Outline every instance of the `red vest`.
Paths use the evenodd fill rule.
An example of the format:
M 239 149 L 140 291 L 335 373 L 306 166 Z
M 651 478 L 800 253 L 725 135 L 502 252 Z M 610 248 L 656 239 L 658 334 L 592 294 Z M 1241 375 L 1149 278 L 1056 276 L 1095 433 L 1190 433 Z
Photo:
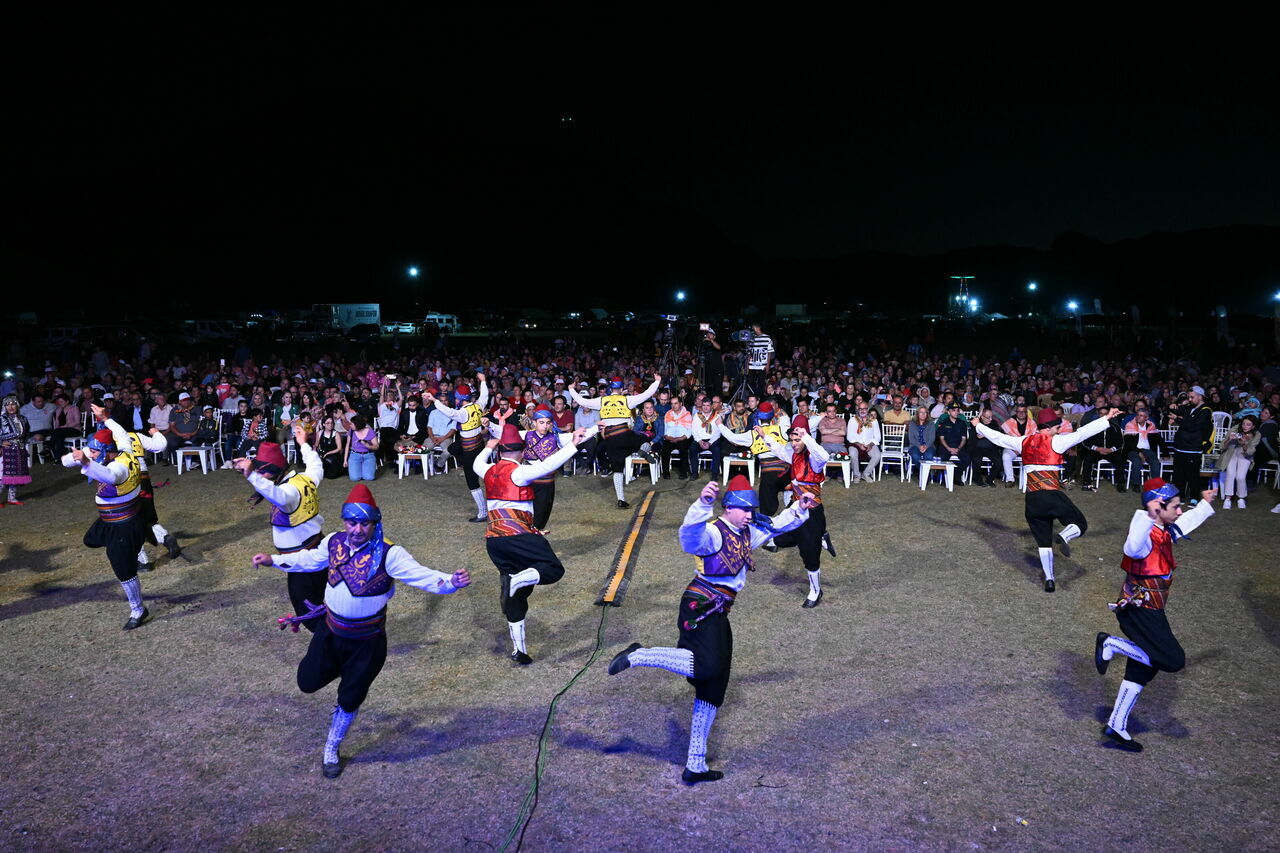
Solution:
M 1055 466 L 1061 464 L 1063 458 L 1061 454 L 1055 452 L 1052 447 L 1052 437 L 1046 433 L 1037 432 L 1025 437 L 1022 446 L 1022 460 L 1024 464 Z
M 1176 568 L 1172 546 L 1172 536 L 1167 529 L 1160 527 L 1152 527 L 1150 535 L 1153 548 L 1146 558 L 1136 559 L 1125 556 L 1122 561 L 1122 568 L 1131 575 L 1150 577 L 1168 575 Z
M 512 472 L 518 467 L 516 463 L 509 460 L 502 460 L 489 468 L 485 475 L 484 482 L 486 496 L 487 500 L 498 500 L 518 502 L 531 502 L 534 498 L 534 493 L 531 486 L 519 486 L 515 484 L 511 477 Z

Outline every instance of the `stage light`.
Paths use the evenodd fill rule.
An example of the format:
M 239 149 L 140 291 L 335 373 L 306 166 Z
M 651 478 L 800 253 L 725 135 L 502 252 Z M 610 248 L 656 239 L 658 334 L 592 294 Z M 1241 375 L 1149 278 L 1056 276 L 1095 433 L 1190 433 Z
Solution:
M 685 291 L 681 290 L 676 292 L 675 297 L 677 301 L 684 301 L 686 297 Z
M 1030 282 L 1028 285 L 1028 291 L 1035 292 L 1038 288 L 1037 282 Z
M 969 307 L 971 311 L 976 311 L 980 302 L 976 298 L 969 301 Z
M 412 278 L 417 278 L 420 273 L 419 268 L 415 266 L 410 266 L 407 271 L 409 276 Z
M 1070 301 L 1067 305 L 1068 310 L 1075 312 L 1078 308 L 1078 303 L 1074 301 Z

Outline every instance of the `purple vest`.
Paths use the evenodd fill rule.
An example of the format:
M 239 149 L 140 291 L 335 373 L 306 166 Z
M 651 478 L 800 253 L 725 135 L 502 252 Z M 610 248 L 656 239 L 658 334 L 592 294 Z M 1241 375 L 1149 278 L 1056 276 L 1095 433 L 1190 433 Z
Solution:
M 750 526 L 739 532 L 734 531 L 723 519 L 717 518 L 712 524 L 720 531 L 722 542 L 720 550 L 712 555 L 698 558 L 699 573 L 708 577 L 736 576 L 743 568 L 753 569 Z
M 525 436 L 525 442 L 524 461 L 542 461 L 559 452 L 560 446 L 558 434 L 554 429 L 544 436 L 539 436 L 534 430 L 529 430 Z
M 392 543 L 385 540 L 381 559 L 374 565 L 374 549 L 368 545 L 354 552 L 347 542 L 347 532 L 333 534 L 329 541 L 329 558 L 328 585 L 336 587 L 340 582 L 345 582 L 351 594 L 357 597 L 384 595 L 390 591 L 394 582 L 385 569 L 386 554 Z

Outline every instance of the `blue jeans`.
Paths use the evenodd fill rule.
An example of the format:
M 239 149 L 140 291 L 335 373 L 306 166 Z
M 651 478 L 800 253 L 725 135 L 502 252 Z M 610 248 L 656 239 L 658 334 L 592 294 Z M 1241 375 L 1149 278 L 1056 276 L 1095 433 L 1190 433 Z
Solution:
M 349 477 L 351 481 L 370 480 L 375 480 L 376 464 L 374 453 L 362 453 L 352 452 L 349 457 Z
M 928 462 L 937 458 L 936 448 L 931 447 L 922 454 L 915 445 L 908 447 L 908 452 L 913 466 L 917 468 L 920 466 L 922 459 Z

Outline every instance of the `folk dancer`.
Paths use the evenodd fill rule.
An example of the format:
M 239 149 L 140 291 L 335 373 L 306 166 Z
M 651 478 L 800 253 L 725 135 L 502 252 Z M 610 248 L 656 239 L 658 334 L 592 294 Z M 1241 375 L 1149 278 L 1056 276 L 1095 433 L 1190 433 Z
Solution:
M 290 471 L 280 446 L 273 442 L 261 442 L 254 459 L 233 459 L 233 467 L 242 472 L 255 491 L 249 500 L 252 505 L 266 499 L 272 508 L 270 519 L 274 547 L 281 554 L 289 555 L 318 547 L 321 540 L 324 520 L 320 513 L 318 487 L 323 478 L 323 461 L 307 441 L 305 430 L 299 425 L 293 426 L 293 435 L 304 464 L 303 472 Z M 305 617 L 296 621 L 289 617 L 281 621 L 282 626 L 301 624 L 314 633 L 323 621 L 318 616 L 304 616 L 313 608 L 308 605 L 321 603 L 325 594 L 325 576 L 314 572 L 296 572 L 288 575 L 288 592 L 295 617 Z
M 110 429 L 100 429 L 93 434 L 84 448 L 71 451 L 62 458 L 63 467 L 79 468 L 82 474 L 97 484 L 95 500 L 99 516 L 83 537 L 83 543 L 90 548 L 104 548 L 113 571 L 123 588 L 129 604 L 130 615 L 122 630 L 134 630 L 149 619 L 150 613 L 144 604 L 137 574 L 137 554 L 142 545 L 145 534 L 139 514 L 140 504 L 141 472 L 137 458 L 130 451 L 118 449 Z
M 1064 555 L 1069 557 L 1071 553 L 1069 543 L 1087 530 L 1087 520 L 1062 489 L 1060 474 L 1063 454 L 1072 447 L 1108 429 L 1113 410 L 1100 408 L 1098 418 L 1078 430 L 1065 434 L 1061 432 L 1062 420 L 1056 412 L 1046 407 L 1041 409 L 1037 415 L 1035 430 L 1025 435 L 1013 436 L 995 430 L 980 421 L 974 423 L 977 433 L 1006 450 L 1005 458 L 1011 458 L 1010 454 L 1021 454 L 1026 479 L 1025 516 L 1036 543 L 1044 576 L 1044 591 L 1050 593 L 1055 591 L 1053 522 L 1056 518 L 1064 527 L 1055 537 Z
M 450 452 L 455 454 L 462 469 L 467 488 L 475 503 L 477 513 L 468 520 L 478 523 L 486 521 L 485 499 L 480 481 L 473 472 L 473 463 L 479 455 L 485 441 L 483 420 L 489 401 L 489 391 L 484 373 L 476 372 L 478 390 L 474 393 L 469 385 L 460 383 L 454 391 L 465 402 L 456 410 L 429 392 L 423 392 L 423 399 L 429 404 L 434 404 L 435 410 L 443 414 L 458 424 L 458 439 L 450 445 Z
M 532 417 L 533 428 L 527 431 L 524 437 L 523 462 L 533 464 L 546 460 L 566 446 L 573 446 L 572 431 L 565 433 L 557 430 L 551 410 L 542 407 L 534 411 Z M 560 469 L 556 467 L 531 483 L 533 491 L 533 527 L 543 533 L 547 533 L 549 519 L 554 505 L 556 484 Z
M 594 434 L 594 430 L 578 429 L 571 435 L 571 441 L 549 456 L 529 464 L 520 464 L 527 446 L 514 425 L 507 422 L 513 411 L 509 409 L 499 419 L 502 431 L 502 439 L 491 439 L 473 463 L 474 474 L 483 481 L 487 502 L 486 551 L 500 574 L 500 603 L 506 618 L 513 649 L 511 657 L 517 664 L 528 665 L 534 661 L 527 653 L 525 630 L 528 601 L 534 586 L 554 584 L 563 577 L 564 568 L 545 537 L 533 526 L 535 492 L 530 484 L 565 464 L 576 452 L 577 446 Z M 496 448 L 500 459 L 492 464 L 488 459 Z
M 275 566 L 288 573 L 319 576 L 323 590 L 323 605 L 315 604 L 306 616 L 319 621 L 297 672 L 297 685 L 303 693 L 312 694 L 339 678 L 337 698 L 323 752 L 322 773 L 328 779 L 337 778 L 343 771 L 340 746 L 383 665 L 387 656 L 386 609 L 395 591 L 395 580 L 437 594 L 450 594 L 470 584 L 470 574 L 464 569 L 448 574 L 422 566 L 403 548 L 384 537 L 381 513 L 368 487 L 360 482 L 352 488 L 341 511 L 345 530 L 325 536 L 317 547 L 275 555 L 260 553 L 251 558 L 255 566 Z
M 614 656 L 607 670 L 613 676 L 631 667 L 655 667 L 684 676 L 696 690 L 689 744 L 682 780 L 689 785 L 721 779 L 723 772 L 709 769 L 706 763 L 707 740 L 718 709 L 723 704 L 731 668 L 733 642 L 729 614 L 735 598 L 745 585 L 747 571 L 754 568 L 751 551 L 770 538 L 802 526 L 815 502 L 812 495 L 806 494 L 772 520 L 754 519 L 759 502 L 746 477 L 734 476 L 722 498 L 723 516 L 713 520 L 713 505 L 721 486 L 714 481 L 708 484 L 687 511 L 679 533 L 682 548 L 696 558 L 696 574 L 681 597 L 677 622 L 679 637 L 677 646 L 647 648 L 635 642 Z
M 1216 490 L 1202 491 L 1200 503 L 1184 513 L 1177 488 L 1159 478 L 1151 478 L 1143 484 L 1143 509 L 1135 511 L 1123 549 L 1125 555 L 1121 563 L 1126 575 L 1120 598 L 1109 606 L 1115 613 L 1119 626 L 1127 639 L 1101 632 L 1096 635 L 1094 662 L 1100 674 L 1105 674 L 1111 659 L 1118 653 L 1128 658 L 1126 668 L 1110 718 L 1102 733 L 1124 751 L 1139 752 L 1144 748 L 1127 731 L 1127 722 L 1138 696 L 1159 671 L 1176 672 L 1185 667 L 1185 652 L 1172 632 L 1165 614 L 1165 608 L 1176 564 L 1173 554 L 1173 542 L 1187 536 L 1214 514 L 1212 503 Z
M 612 474 L 618 508 L 629 508 L 624 493 L 624 472 L 626 458 L 639 450 L 652 465 L 658 464 L 657 456 L 652 451 L 652 445 L 641 435 L 633 430 L 633 410 L 648 400 L 656 393 L 661 382 L 660 374 L 655 373 L 653 383 L 644 391 L 636 396 L 623 393 L 624 384 L 621 378 L 616 376 L 611 379 L 609 393 L 597 399 L 584 397 L 571 387 L 567 389 L 574 402 L 581 408 L 594 409 L 600 412 L 599 426 L 602 449 Z
M 153 426 L 149 433 L 130 432 L 110 417 L 106 409 L 96 404 L 90 404 L 94 420 L 110 431 L 117 447 L 127 447 L 138 461 L 140 469 L 140 503 L 139 516 L 145 532 L 145 541 L 138 553 L 137 559 L 139 571 L 151 571 L 150 561 L 145 548 L 146 543 L 154 545 L 163 544 L 171 560 L 181 556 L 181 549 L 175 537 L 160 524 L 154 502 L 154 488 L 145 457 L 146 452 L 163 453 L 169 448 L 165 435 Z
M 30 433 L 28 421 L 20 412 L 18 397 L 8 394 L 0 405 L 0 483 L 7 493 L 0 497 L 0 506 L 7 504 L 22 506 L 24 502 L 18 498 L 17 486 L 29 484 L 32 480 L 26 446 Z
M 822 485 L 825 478 L 824 470 L 829 458 L 827 451 L 818 444 L 803 425 L 790 428 L 788 444 L 779 443 L 757 426 L 757 434 L 763 437 L 774 454 L 789 465 L 790 487 L 797 496 L 808 494 L 813 499 L 807 520 L 793 531 L 774 537 L 772 550 L 796 546 L 804 563 L 808 575 L 810 590 L 801 606 L 807 609 L 816 607 L 822 598 L 820 571 L 820 553 L 825 548 L 835 558 L 836 553 L 826 526 L 824 508 L 822 502 Z
M 730 429 L 722 430 L 722 437 L 734 445 L 749 447 L 751 455 L 759 461 L 760 467 L 758 489 L 760 508 L 766 515 L 772 516 L 778 512 L 779 492 L 786 486 L 789 466 L 772 452 L 766 438 L 771 438 L 778 444 L 784 443 L 784 433 L 782 427 L 775 420 L 775 407 L 770 401 L 759 403 L 754 419 L 759 431 L 753 428 L 750 432 L 738 433 Z M 776 544 L 769 540 L 765 545 L 766 550 L 776 551 Z

